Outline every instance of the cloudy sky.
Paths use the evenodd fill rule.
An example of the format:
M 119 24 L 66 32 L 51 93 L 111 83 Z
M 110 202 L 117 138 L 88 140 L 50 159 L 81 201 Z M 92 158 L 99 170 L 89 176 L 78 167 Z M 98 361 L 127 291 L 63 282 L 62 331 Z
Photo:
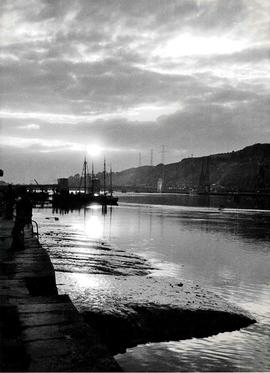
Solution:
M 97 169 L 101 168 L 104 153 L 115 170 L 137 166 L 140 151 L 143 164 L 150 164 L 150 149 L 154 149 L 154 164 L 161 163 L 161 144 L 166 145 L 165 163 L 178 161 L 193 154 L 197 156 L 234 150 L 259 142 L 270 142 L 270 107 L 269 102 L 270 80 L 269 47 L 270 0 L 20 0 L 1 0 L 0 10 L 1 18 L 1 72 L 0 131 L 1 155 L 0 166 L 5 172 L 4 180 L 15 182 L 19 181 L 28 183 L 35 178 L 42 182 L 53 182 L 58 177 L 64 177 L 81 171 L 83 158 L 87 151 L 89 161 L 94 157 Z

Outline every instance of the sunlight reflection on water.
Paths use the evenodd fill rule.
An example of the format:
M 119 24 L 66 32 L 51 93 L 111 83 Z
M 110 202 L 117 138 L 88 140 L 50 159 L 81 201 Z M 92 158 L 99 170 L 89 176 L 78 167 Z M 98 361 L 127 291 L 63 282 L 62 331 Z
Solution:
M 180 371 L 204 370 L 223 371 L 256 371 L 269 370 L 270 354 L 269 350 L 270 320 L 270 281 L 269 277 L 270 235 L 270 211 L 228 210 L 219 211 L 214 208 L 201 208 L 176 206 L 132 205 L 126 204 L 108 210 L 107 215 L 102 215 L 99 206 L 89 209 L 64 215 L 58 215 L 60 220 L 56 223 L 50 210 L 38 210 L 35 217 L 41 224 L 42 239 L 51 253 L 54 264 L 60 271 L 69 269 L 76 277 L 78 297 L 81 290 L 87 300 L 87 289 L 110 288 L 110 275 L 90 279 L 77 271 L 92 272 L 98 265 L 101 271 L 108 265 L 114 270 L 123 264 L 123 256 L 127 255 L 128 266 L 137 267 L 144 272 L 145 264 L 131 255 L 137 255 L 148 260 L 155 269 L 151 271 L 152 275 L 159 277 L 168 276 L 190 280 L 234 303 L 253 314 L 259 322 L 245 329 L 231 333 L 224 333 L 214 337 L 176 342 L 158 343 L 141 346 L 128 350 L 126 354 L 116 356 L 123 369 L 137 371 Z M 93 246 L 95 242 L 104 243 L 104 249 L 97 251 Z M 44 219 L 48 214 L 49 220 Z

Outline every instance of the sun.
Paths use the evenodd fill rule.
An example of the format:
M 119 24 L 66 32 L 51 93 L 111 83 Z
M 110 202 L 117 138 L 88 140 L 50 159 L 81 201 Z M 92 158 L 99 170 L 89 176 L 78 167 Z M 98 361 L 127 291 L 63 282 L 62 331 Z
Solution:
M 90 156 L 94 157 L 99 156 L 102 152 L 103 149 L 98 145 L 96 144 L 91 144 L 87 146 L 87 152 Z

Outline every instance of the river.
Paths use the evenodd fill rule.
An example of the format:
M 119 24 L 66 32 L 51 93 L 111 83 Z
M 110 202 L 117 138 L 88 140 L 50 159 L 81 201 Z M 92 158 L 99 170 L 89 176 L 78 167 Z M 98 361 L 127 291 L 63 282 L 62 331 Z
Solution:
M 270 210 L 223 208 L 222 203 L 184 203 L 173 196 L 134 195 L 122 194 L 118 205 L 103 211 L 100 206 L 90 206 L 85 209 L 62 214 L 47 208 L 34 210 L 34 218 L 39 224 L 41 236 L 40 240 L 49 252 L 57 274 L 57 282 L 60 292 L 67 292 L 79 309 L 87 309 L 89 304 L 97 306 L 101 304 L 105 307 L 117 279 L 129 276 L 135 278 L 150 270 L 151 275 L 160 279 L 172 278 L 176 280 L 187 280 L 215 293 L 250 313 L 258 322 L 240 331 L 223 333 L 206 338 L 194 338 L 186 341 L 151 343 L 128 349 L 126 353 L 117 355 L 116 359 L 124 370 L 129 371 L 269 371 L 270 364 Z M 95 250 L 95 244 L 99 243 L 100 250 Z

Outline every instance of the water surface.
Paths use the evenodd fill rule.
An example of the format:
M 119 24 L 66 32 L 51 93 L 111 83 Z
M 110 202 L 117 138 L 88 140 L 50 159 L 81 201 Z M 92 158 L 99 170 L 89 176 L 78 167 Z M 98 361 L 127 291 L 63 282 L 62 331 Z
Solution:
M 158 205 L 148 204 L 147 195 L 143 203 L 120 203 L 118 207 L 108 208 L 106 215 L 102 213 L 101 208 L 95 207 L 62 215 L 47 209 L 36 210 L 35 217 L 39 223 L 42 235 L 41 240 L 48 249 L 57 272 L 58 287 L 68 293 L 78 302 L 86 308 L 92 290 L 101 291 L 108 295 L 113 284 L 121 276 L 144 276 L 150 273 L 159 279 L 171 277 L 174 281 L 187 280 L 215 293 L 248 311 L 256 318 L 258 322 L 242 330 L 201 339 L 143 345 L 128 350 L 125 354 L 117 355 L 117 359 L 123 369 L 131 371 L 210 371 L 264 371 L 270 369 L 270 281 L 269 277 L 270 235 L 270 212 L 257 210 L 218 209 L 213 207 L 202 207 Z

